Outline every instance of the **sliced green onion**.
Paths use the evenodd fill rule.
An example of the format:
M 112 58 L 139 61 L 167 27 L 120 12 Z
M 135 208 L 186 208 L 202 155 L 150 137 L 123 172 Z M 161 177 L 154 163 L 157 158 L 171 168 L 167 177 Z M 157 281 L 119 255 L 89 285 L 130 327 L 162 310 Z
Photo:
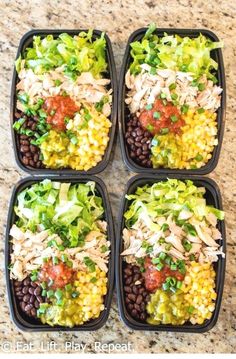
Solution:
M 168 134 L 169 132 L 169 128 L 162 128 L 160 131 L 160 133 L 164 135 L 164 134 Z
M 47 298 L 52 298 L 50 297 L 54 296 L 54 291 L 50 289 L 50 290 L 47 291 Z
M 196 111 L 200 114 L 201 114 L 205 112 L 204 108 L 200 108 Z
M 161 263 L 157 264 L 155 268 L 159 271 L 161 271 L 163 269 L 164 265 L 164 264 L 160 262 Z
M 205 88 L 205 84 L 201 83 L 199 83 L 198 87 L 199 91 L 203 91 Z
M 56 265 L 60 262 L 59 261 L 58 257 L 54 256 L 56 257 L 53 257 L 53 264 Z
M 177 85 L 175 84 L 177 83 L 173 83 L 169 86 L 169 90 L 171 90 L 175 89 Z
M 166 99 L 166 94 L 162 92 L 160 95 L 161 99 Z
M 62 80 L 56 79 L 54 82 L 55 86 L 60 86 L 62 82 L 60 81 Z
M 195 308 L 193 306 L 189 306 L 187 309 L 188 313 L 192 314 Z
M 96 277 L 92 277 L 94 278 L 91 278 L 90 282 L 92 283 L 96 283 L 97 282 L 97 278 Z
M 66 291 L 71 291 L 72 289 L 72 285 L 70 283 L 66 285 L 65 286 Z
M 155 119 L 160 119 L 161 115 L 161 113 L 156 111 L 153 113 L 154 120 Z
M 161 230 L 164 232 L 168 230 L 169 229 L 169 225 L 166 223 L 165 223 L 161 226 Z
M 195 158 L 196 162 L 197 160 L 198 162 L 203 160 L 203 156 L 200 154 L 198 154 Z
M 170 117 L 172 122 L 174 123 L 178 121 L 178 117 L 175 115 L 173 115 Z
M 189 109 L 189 105 L 184 104 L 184 105 L 181 106 L 181 111 L 184 115 L 185 114 L 187 113 Z
M 61 299 L 63 297 L 63 293 L 61 289 L 57 289 L 54 294 L 57 300 Z
M 146 111 L 147 110 L 151 110 L 153 106 L 152 104 L 149 104 L 145 106 Z
M 167 256 L 165 252 L 160 252 L 159 257 L 161 260 L 164 260 L 166 257 Z

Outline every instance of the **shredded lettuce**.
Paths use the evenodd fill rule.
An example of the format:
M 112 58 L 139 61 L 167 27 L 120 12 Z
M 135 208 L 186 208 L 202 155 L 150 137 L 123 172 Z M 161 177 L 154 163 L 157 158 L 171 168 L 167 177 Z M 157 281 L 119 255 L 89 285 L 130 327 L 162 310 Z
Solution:
M 19 72 L 23 61 L 24 66 L 33 70 L 37 74 L 42 74 L 52 69 L 65 65 L 64 69 L 65 75 L 75 80 L 77 76 L 83 72 L 90 71 L 94 77 L 100 77 L 102 72 L 106 71 L 107 67 L 106 57 L 105 55 L 106 41 L 103 32 L 100 38 L 92 39 L 93 31 L 89 30 L 88 32 L 82 32 L 77 36 L 71 36 L 67 33 L 63 33 L 58 36 L 58 38 L 54 38 L 52 34 L 42 38 L 39 36 L 34 36 L 32 47 L 26 49 L 23 55 L 18 58 L 15 63 L 16 71 Z
M 199 78 L 201 75 L 206 74 L 207 78 L 217 82 L 217 80 L 214 74 L 218 67 L 218 63 L 211 58 L 211 51 L 224 46 L 222 42 L 215 42 L 201 34 L 195 38 L 191 38 L 187 36 L 181 37 L 178 35 L 169 35 L 165 33 L 163 37 L 159 37 L 155 34 L 156 26 L 152 23 L 149 27 L 144 37 L 139 41 L 135 41 L 130 44 L 131 49 L 130 53 L 133 60 L 130 66 L 130 70 L 132 74 L 138 74 L 141 70 L 140 65 L 144 63 L 149 64 L 152 68 L 163 69 L 167 69 L 165 68 L 186 72 L 192 72 L 195 78 Z
M 18 217 L 17 225 L 24 230 L 36 231 L 38 226 L 45 229 L 49 229 L 53 233 L 57 233 L 63 241 L 63 246 L 72 247 L 83 245 L 86 234 L 96 227 L 95 221 L 103 215 L 103 209 L 102 198 L 96 195 L 95 183 L 93 182 L 75 184 L 55 182 L 47 179 L 43 181 L 32 185 L 18 194 L 17 201 L 15 208 L 15 212 Z
M 224 217 L 224 212 L 211 206 L 207 205 L 206 200 L 204 197 L 205 192 L 205 188 L 195 186 L 191 180 L 182 181 L 175 179 L 169 179 L 166 181 L 161 181 L 153 184 L 152 186 L 146 185 L 142 187 L 138 187 L 135 193 L 136 194 L 126 195 L 127 200 L 132 201 L 128 209 L 124 215 L 126 221 L 126 225 L 129 229 L 138 219 L 142 219 L 151 230 L 159 230 L 155 221 L 156 218 L 160 216 L 169 216 L 171 213 L 176 220 L 181 220 L 187 214 L 193 213 L 199 220 L 201 220 L 206 217 L 208 213 L 213 213 L 221 221 Z

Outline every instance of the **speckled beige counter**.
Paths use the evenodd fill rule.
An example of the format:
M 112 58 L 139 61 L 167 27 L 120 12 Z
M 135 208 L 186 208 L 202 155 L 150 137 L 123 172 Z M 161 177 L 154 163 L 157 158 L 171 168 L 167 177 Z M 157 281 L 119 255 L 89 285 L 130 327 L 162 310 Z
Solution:
M 125 344 L 129 342 L 133 351 L 157 353 L 162 352 L 236 352 L 236 346 L 236 232 L 235 228 L 236 176 L 235 152 L 236 148 L 236 61 L 235 38 L 236 6 L 234 0 L 205 0 L 169 0 L 123 1 L 119 0 L 77 1 L 38 1 L 34 0 L 4 1 L 0 0 L 0 49 L 1 53 L 0 104 L 1 117 L 0 122 L 0 191 L 1 207 L 0 217 L 1 225 L 0 262 L 1 266 L 0 279 L 0 351 L 16 351 L 18 341 L 19 352 L 30 350 L 26 343 L 31 344 L 31 348 L 34 352 L 47 350 L 46 345 L 53 340 L 57 343 L 57 350 L 61 352 L 66 351 L 64 343 L 71 340 L 75 343 L 87 344 L 85 352 L 96 352 L 94 342 Z M 5 225 L 9 199 L 12 187 L 25 174 L 18 169 L 14 160 L 10 134 L 9 117 L 9 104 L 10 84 L 15 53 L 21 36 L 31 28 L 94 28 L 106 30 L 112 41 L 118 71 L 121 64 L 126 42 L 130 33 L 140 27 L 145 26 L 152 21 L 157 22 L 160 27 L 210 28 L 225 42 L 224 57 L 227 81 L 228 99 L 225 134 L 222 151 L 217 169 L 209 176 L 216 180 L 222 192 L 227 225 L 227 267 L 225 289 L 218 323 L 209 333 L 198 335 L 191 334 L 135 332 L 125 327 L 119 319 L 115 293 L 109 319 L 104 327 L 96 332 L 84 333 L 21 333 L 10 320 L 4 276 L 4 254 L 3 250 Z M 119 141 L 117 141 L 113 159 L 101 177 L 108 186 L 112 203 L 114 216 L 116 217 L 120 198 L 127 180 L 131 175 L 123 164 L 119 147 Z M 66 352 L 75 352 L 75 346 L 71 349 Z

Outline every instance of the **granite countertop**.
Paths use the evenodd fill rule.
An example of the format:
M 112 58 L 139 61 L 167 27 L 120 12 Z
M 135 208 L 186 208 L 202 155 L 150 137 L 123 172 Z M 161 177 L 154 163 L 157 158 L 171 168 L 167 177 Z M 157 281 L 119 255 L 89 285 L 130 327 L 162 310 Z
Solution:
M 0 350 L 21 352 L 53 350 L 72 352 L 81 350 L 75 343 L 87 344 L 85 352 L 100 351 L 99 347 L 95 347 L 95 342 L 124 344 L 120 351 L 130 349 L 135 352 L 159 353 L 164 352 L 235 352 L 236 345 L 236 241 L 235 225 L 236 179 L 236 163 L 235 159 L 236 141 L 235 113 L 236 109 L 236 90 L 235 35 L 236 8 L 234 0 L 223 1 L 181 0 L 158 1 L 150 0 L 122 1 L 124 0 L 81 1 L 77 7 L 72 0 L 59 1 L 21 0 L 8 2 L 0 0 L 0 22 L 1 26 L 0 45 L 1 55 L 0 108 L 1 114 L 0 129 L 1 133 L 0 152 L 0 196 L 1 200 L 0 229 L 1 233 L 0 254 L 0 295 L 1 299 L 0 314 Z M 4 235 L 8 205 L 12 187 L 19 179 L 27 175 L 17 168 L 13 154 L 9 122 L 9 97 L 13 63 L 20 38 L 24 33 L 33 28 L 72 28 L 94 28 L 106 30 L 112 42 L 118 71 L 121 65 L 122 58 L 128 37 L 135 29 L 145 26 L 152 21 L 157 22 L 159 27 L 208 28 L 215 32 L 224 43 L 224 58 L 226 74 L 228 99 L 227 104 L 225 134 L 219 163 L 215 171 L 210 175 L 218 184 L 222 193 L 227 225 L 227 271 L 222 305 L 217 325 L 209 332 L 201 335 L 170 333 L 144 332 L 135 332 L 129 329 L 120 321 L 117 307 L 116 294 L 114 294 L 109 318 L 106 325 L 96 332 L 68 333 L 28 333 L 19 331 L 10 320 L 4 275 Z M 120 199 L 127 181 L 132 175 L 125 166 L 122 160 L 118 140 L 111 160 L 107 169 L 100 176 L 108 186 L 114 215 L 116 219 Z M 73 341 L 74 348 L 64 347 L 66 341 Z M 108 347 L 103 347 L 104 351 L 108 353 Z M 49 342 L 57 342 L 57 347 Z M 125 347 L 129 341 L 130 345 Z

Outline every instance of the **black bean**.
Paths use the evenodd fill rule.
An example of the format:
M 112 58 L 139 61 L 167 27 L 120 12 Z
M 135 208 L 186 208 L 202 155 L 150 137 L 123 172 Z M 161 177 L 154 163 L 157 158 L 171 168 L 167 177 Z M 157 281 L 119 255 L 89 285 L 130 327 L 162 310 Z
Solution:
M 29 288 L 29 292 L 32 296 L 34 293 L 35 288 L 31 287 Z
M 141 275 L 138 273 L 136 273 L 133 278 L 134 283 L 140 279 Z
M 36 316 L 37 312 L 36 314 L 36 310 L 37 309 L 33 308 L 31 310 L 31 314 L 33 317 L 37 317 Z
M 23 293 L 26 294 L 29 292 L 29 287 L 28 286 L 24 286 L 22 290 Z
M 137 135 L 136 131 L 132 131 L 131 134 L 135 139 L 137 136 Z
M 147 137 L 145 137 L 141 139 L 143 140 L 139 141 L 143 144 L 147 143 Z
M 22 301 L 21 303 L 20 301 L 20 306 L 23 311 L 25 311 L 25 307 L 27 304 L 26 303 Z
M 130 293 L 127 295 L 128 299 L 129 299 L 134 302 L 136 301 L 136 295 L 132 293 Z
M 140 305 L 141 310 L 144 311 L 146 306 L 145 307 L 145 303 L 143 301 Z
M 141 302 L 143 301 L 143 296 L 140 294 L 139 294 L 136 299 L 136 302 L 138 305 L 142 303 Z
M 146 315 L 143 311 L 140 315 L 140 319 L 141 321 L 145 321 L 147 316 Z
M 125 283 L 128 287 L 130 285 L 132 281 L 132 277 L 128 277 L 125 281 Z
M 146 290 L 144 289 L 146 288 L 142 287 L 138 290 L 139 294 L 141 294 Z
M 124 273 L 129 276 L 133 275 L 132 274 L 132 270 L 128 267 L 124 269 Z
M 136 152 L 136 156 L 139 157 L 140 156 L 142 152 L 141 148 L 138 148 Z
M 132 292 L 131 287 L 127 286 L 126 287 L 125 285 L 124 290 L 126 293 L 131 293 Z
M 136 315 L 138 314 L 136 309 L 133 309 L 131 312 L 132 316 L 134 317 L 138 316 Z
M 32 167 L 34 167 L 34 163 L 35 164 L 33 160 L 31 159 L 30 158 L 29 163 Z
M 25 146 L 29 146 L 29 141 L 27 140 L 21 139 L 23 140 L 20 140 L 21 145 Z
M 39 158 L 39 156 L 36 152 L 36 155 L 35 153 L 33 158 L 34 162 L 38 163 L 37 162 Z
M 28 136 L 26 135 L 20 135 L 20 139 L 28 139 Z
M 138 128 L 136 132 L 138 136 L 142 136 L 143 134 L 143 130 L 140 128 Z
M 135 302 L 134 307 L 137 311 L 138 312 L 142 311 L 141 310 L 140 306 L 136 303 Z
M 20 152 L 21 152 L 25 153 L 29 151 L 29 146 L 28 145 L 24 145 L 20 147 Z
M 38 286 L 39 287 L 35 288 L 34 293 L 35 296 L 37 296 L 41 294 L 41 288 Z
M 33 308 L 33 304 L 30 303 L 25 306 L 25 310 L 26 312 L 29 311 Z
M 17 287 L 21 287 L 22 283 L 22 282 L 15 280 L 14 282 L 14 286 Z
M 36 282 L 31 281 L 30 283 L 31 287 L 32 287 L 36 288 L 38 285 Z
M 133 158 L 137 157 L 136 156 L 135 152 L 131 151 L 130 153 L 130 157 Z
M 39 168 L 41 167 L 41 161 L 39 161 L 36 163 L 36 167 Z
M 31 316 L 31 309 L 27 310 L 28 311 L 25 310 L 27 315 L 30 316 Z
M 144 150 L 142 151 L 147 151 L 148 149 L 148 145 L 147 144 L 143 144 L 142 149 Z
M 35 131 L 37 126 L 38 125 L 34 122 L 32 126 L 31 127 L 32 130 Z
M 27 303 L 27 301 L 28 303 L 30 299 L 30 295 L 28 294 L 26 294 L 25 296 L 24 294 L 23 301 Z
M 22 162 L 26 165 L 30 164 L 29 163 L 29 159 L 28 158 L 24 156 L 22 159 Z
M 140 147 L 142 147 L 142 144 L 140 142 L 136 142 L 135 140 L 135 146 L 139 148 Z
M 32 304 L 34 303 L 35 299 L 34 295 L 31 295 L 30 298 L 29 302 Z
M 23 282 L 24 285 L 29 285 L 30 283 L 30 279 L 28 278 L 26 278 Z
M 25 155 L 27 158 L 31 158 L 31 153 L 30 152 L 26 152 Z
M 138 293 L 138 289 L 136 285 L 133 285 L 132 289 L 133 293 L 137 295 Z
M 41 296 L 38 296 L 36 297 L 39 303 L 43 303 L 43 300 Z
M 127 142 L 129 145 L 134 144 L 134 141 L 130 136 L 127 140 Z
M 127 297 L 125 297 L 125 303 L 128 304 L 130 303 L 130 299 Z
M 30 145 L 30 151 L 33 153 L 37 152 L 37 147 L 33 145 Z
M 38 300 L 35 300 L 34 305 L 35 308 L 38 309 L 40 305 L 39 304 Z
M 131 303 L 129 303 L 128 306 L 127 306 L 130 311 L 132 311 L 132 310 L 134 307 L 135 306 Z

